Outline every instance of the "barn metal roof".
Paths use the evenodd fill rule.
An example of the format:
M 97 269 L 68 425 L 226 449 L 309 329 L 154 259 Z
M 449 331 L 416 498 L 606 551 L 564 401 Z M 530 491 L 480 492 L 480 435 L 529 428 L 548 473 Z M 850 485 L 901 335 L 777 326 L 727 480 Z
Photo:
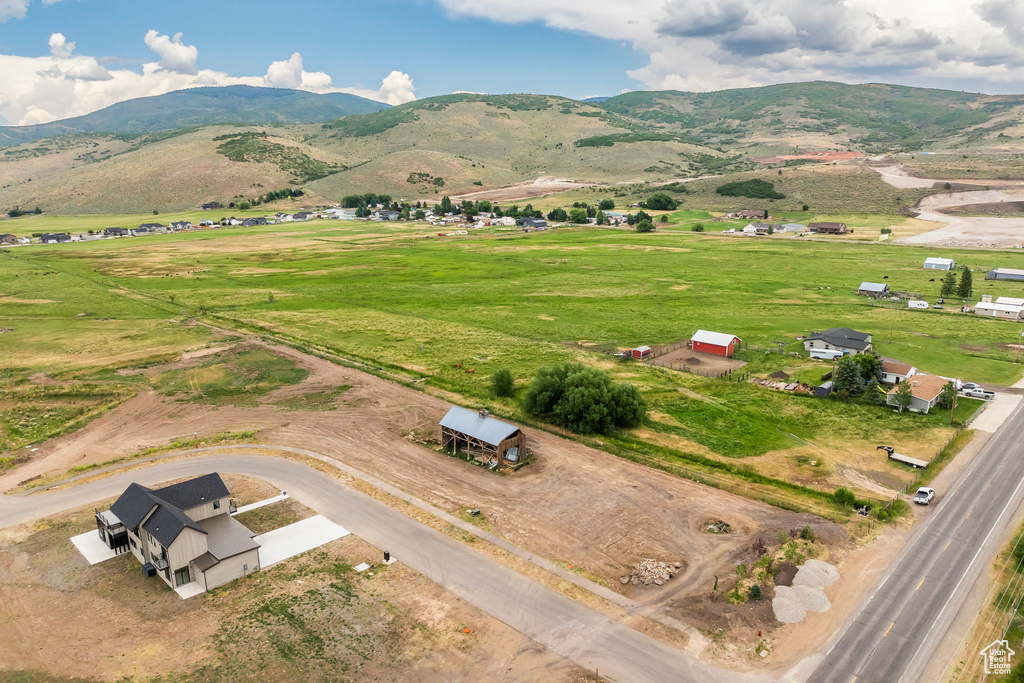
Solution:
M 951 266 L 955 263 L 953 259 L 938 257 L 928 257 L 925 261 L 926 265 L 930 264 L 941 265 L 947 265 Z
M 496 445 L 518 432 L 519 428 L 491 417 L 483 417 L 477 412 L 456 406 L 452 406 L 440 423 L 441 426 L 457 431 L 492 445 Z
M 888 286 L 884 284 L 878 283 L 866 282 L 862 282 L 860 286 L 858 291 L 862 291 L 883 292 Z
M 691 337 L 691 341 L 695 342 L 721 346 L 727 346 L 735 340 L 740 340 L 737 336 L 729 334 L 703 330 L 699 330 Z
M 228 514 L 224 513 L 197 522 L 208 535 L 208 552 L 220 561 L 248 551 L 259 548 L 260 544 L 253 539 L 254 533 Z

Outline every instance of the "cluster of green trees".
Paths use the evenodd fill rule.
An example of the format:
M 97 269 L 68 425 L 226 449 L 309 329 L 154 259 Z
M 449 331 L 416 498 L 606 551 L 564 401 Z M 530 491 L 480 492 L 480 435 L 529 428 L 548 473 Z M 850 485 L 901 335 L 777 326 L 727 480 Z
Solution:
M 648 197 L 645 201 L 641 203 L 642 207 L 652 210 L 661 210 L 672 211 L 679 207 L 679 201 L 678 201 L 666 193 L 662 192 L 658 192 Z
M 268 192 L 250 201 L 252 206 L 257 206 L 261 204 L 287 198 L 298 198 L 304 196 L 304 191 L 300 189 L 286 188 Z
M 886 401 L 886 391 L 880 386 L 883 375 L 882 362 L 878 356 L 868 353 L 842 356 L 837 362 L 835 373 L 833 377 L 834 387 L 834 393 L 837 398 L 848 400 L 857 399 L 872 405 L 883 405 Z
M 577 363 L 563 363 L 539 369 L 535 379 L 526 391 L 522 401 L 522 408 L 527 413 L 544 419 L 577 433 L 585 434 L 604 433 L 615 427 L 636 427 L 646 418 L 647 406 L 638 389 L 629 383 L 614 383 L 606 372 Z M 492 389 L 497 397 L 512 397 L 515 392 L 515 380 L 509 369 L 500 369 L 492 375 Z
M 973 288 L 973 278 L 971 270 L 965 266 L 960 267 L 959 280 L 955 271 L 951 271 L 943 278 L 939 296 L 946 297 L 951 297 L 955 296 L 965 300 L 970 299 Z
M 606 433 L 614 427 L 636 427 L 646 418 L 647 405 L 638 389 L 633 384 L 612 382 L 606 372 L 577 363 L 563 363 L 540 369 L 524 397 L 522 407 L 527 413 L 549 420 L 553 423 L 581 434 Z
M 744 197 L 762 199 L 781 199 L 785 198 L 785 194 L 775 191 L 773 182 L 757 179 L 751 179 L 744 181 L 737 181 L 724 184 L 716 189 L 716 193 L 725 196 L 729 196 Z
M 14 207 L 8 210 L 7 215 L 11 218 L 16 218 L 25 215 L 29 214 L 33 214 L 37 215 L 43 213 L 40 207 L 36 206 L 34 210 L 30 211 L 21 210 L 19 207 Z

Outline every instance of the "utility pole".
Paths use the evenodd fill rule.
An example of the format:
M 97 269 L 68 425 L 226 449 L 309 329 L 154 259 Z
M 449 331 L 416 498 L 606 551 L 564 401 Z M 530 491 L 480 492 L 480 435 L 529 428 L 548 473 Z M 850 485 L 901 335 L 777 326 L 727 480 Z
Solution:
M 956 384 L 960 381 L 957 378 L 953 383 L 954 387 L 954 391 L 952 403 L 951 412 L 950 425 L 952 426 L 954 422 L 955 408 L 956 410 L 958 393 L 956 390 Z
M 1016 353 L 1015 364 L 1018 364 L 1020 361 L 1020 352 L 1021 348 L 1022 338 L 1024 338 L 1024 324 L 1022 324 L 1020 335 L 1017 340 L 1016 349 Z

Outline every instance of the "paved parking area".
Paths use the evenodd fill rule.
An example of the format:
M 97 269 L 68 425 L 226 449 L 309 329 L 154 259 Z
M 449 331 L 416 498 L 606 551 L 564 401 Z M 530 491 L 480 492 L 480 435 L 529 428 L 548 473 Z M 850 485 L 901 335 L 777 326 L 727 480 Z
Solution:
M 1024 397 L 999 391 L 988 403 L 984 410 L 969 426 L 974 429 L 990 433 L 995 433 L 1009 417 Z
M 279 562 L 350 534 L 348 530 L 320 515 L 317 515 L 287 526 L 256 536 L 254 540 L 261 545 L 259 552 L 261 569 L 265 569 Z

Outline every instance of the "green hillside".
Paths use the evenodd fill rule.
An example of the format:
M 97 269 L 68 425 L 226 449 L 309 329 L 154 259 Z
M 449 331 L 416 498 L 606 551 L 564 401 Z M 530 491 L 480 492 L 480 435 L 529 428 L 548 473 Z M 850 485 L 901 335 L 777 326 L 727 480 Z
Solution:
M 208 122 L 146 133 L 94 132 L 52 137 L 0 148 L 0 185 L 4 206 L 39 206 L 45 211 L 81 213 L 184 211 L 206 201 L 255 196 L 269 189 L 299 184 L 311 194 L 333 201 L 353 192 L 375 191 L 415 200 L 531 182 L 543 177 L 635 186 L 673 179 L 741 174 L 745 180 L 768 169 L 808 164 L 810 174 L 825 169 L 818 159 L 784 159 L 789 155 L 829 151 L 876 154 L 922 149 L 956 151 L 943 157 L 947 165 L 963 156 L 1005 158 L 1024 151 L 1024 97 L 985 95 L 884 85 L 849 85 L 815 82 L 706 93 L 635 92 L 592 103 L 545 95 L 446 95 L 390 107 L 362 100 L 360 105 L 381 110 L 330 118 L 331 97 L 257 88 L 200 89 L 130 102 L 91 115 L 89 126 L 126 128 Z M 808 192 L 793 193 L 788 200 L 821 205 L 826 186 L 807 181 Z M 710 181 L 693 186 L 691 200 L 717 206 L 722 198 L 703 189 Z M 911 204 L 914 193 L 902 192 L 882 202 L 893 209 Z M 866 193 L 883 184 L 876 178 L 864 179 Z M 169 101 L 200 104 L 164 108 Z M 231 125 L 207 125 L 216 118 Z
M 929 145 L 957 146 L 979 141 L 1019 124 L 1024 114 L 1024 96 L 997 96 L 880 84 L 852 85 L 829 82 L 811 82 L 703 93 L 690 93 L 674 91 L 626 93 L 597 104 L 603 110 L 662 131 L 674 132 L 689 142 L 733 149 L 759 146 L 785 148 L 787 141 L 829 141 L 833 147 L 847 146 L 870 153 L 916 150 Z
M 195 88 L 121 102 L 87 115 L 39 125 L 14 127 L 0 127 L 0 147 L 70 133 L 95 133 L 100 132 L 135 134 L 178 129 L 183 127 L 221 123 L 266 124 L 289 124 L 322 122 L 349 115 L 364 114 L 387 109 L 388 105 L 345 93 L 315 94 L 303 91 L 238 85 L 234 86 Z

